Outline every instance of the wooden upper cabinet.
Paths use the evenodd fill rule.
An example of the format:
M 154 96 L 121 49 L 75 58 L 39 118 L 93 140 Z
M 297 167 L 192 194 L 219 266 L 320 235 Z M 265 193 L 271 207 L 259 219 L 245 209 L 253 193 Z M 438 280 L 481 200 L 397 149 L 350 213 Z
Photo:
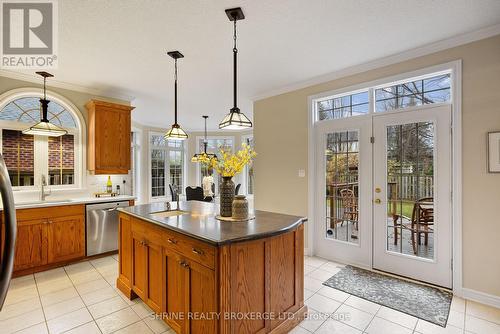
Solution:
M 96 174 L 127 174 L 131 167 L 131 111 L 135 108 L 130 106 L 95 100 L 90 100 L 86 105 L 88 112 L 88 169 Z

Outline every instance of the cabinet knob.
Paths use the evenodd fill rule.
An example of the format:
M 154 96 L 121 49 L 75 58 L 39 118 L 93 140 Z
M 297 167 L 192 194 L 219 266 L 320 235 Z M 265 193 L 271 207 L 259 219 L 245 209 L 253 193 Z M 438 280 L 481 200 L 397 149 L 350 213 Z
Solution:
M 188 268 L 189 266 L 189 264 L 183 261 L 179 263 L 181 264 L 180 265 L 185 268 Z
M 203 255 L 205 253 L 201 250 L 199 250 L 195 248 L 192 248 L 192 252 L 199 255 Z
M 169 243 L 173 244 L 177 244 L 177 240 L 169 238 L 168 241 Z

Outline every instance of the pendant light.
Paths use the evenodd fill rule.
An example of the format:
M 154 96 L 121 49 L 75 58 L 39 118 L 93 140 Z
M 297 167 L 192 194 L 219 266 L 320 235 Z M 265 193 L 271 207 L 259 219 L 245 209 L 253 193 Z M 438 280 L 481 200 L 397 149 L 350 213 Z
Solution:
M 168 139 L 175 140 L 184 140 L 188 138 L 188 136 L 185 131 L 181 128 L 177 122 L 177 59 L 185 57 L 178 51 L 171 51 L 166 53 L 174 59 L 175 63 L 174 82 L 174 110 L 175 114 L 174 123 L 169 131 L 164 135 L 165 139 L 170 140 Z
M 236 26 L 238 20 L 243 20 L 245 17 L 240 7 L 225 10 L 226 14 L 231 22 L 232 20 L 234 24 L 234 33 L 233 37 L 234 41 L 233 52 L 233 93 L 234 105 L 219 125 L 219 129 L 243 129 L 252 127 L 252 123 L 240 110 L 237 106 L 237 51 L 238 53 L 236 42 L 237 41 Z
M 193 162 L 199 162 L 201 157 L 202 158 L 210 159 L 214 158 L 217 159 L 217 158 L 216 154 L 211 153 L 207 153 L 208 140 L 207 139 L 207 122 L 208 116 L 202 116 L 204 119 L 205 125 L 204 132 L 203 151 L 202 153 L 198 153 L 193 156 L 191 160 Z
M 42 99 L 40 99 L 41 118 L 40 122 L 22 131 L 23 134 L 57 137 L 67 134 L 68 132 L 64 129 L 56 125 L 49 122 L 48 117 L 48 105 L 50 101 L 46 99 L 46 81 L 47 77 L 53 77 L 53 75 L 47 72 L 35 72 L 44 78 L 44 87 L 43 85 L 44 94 Z

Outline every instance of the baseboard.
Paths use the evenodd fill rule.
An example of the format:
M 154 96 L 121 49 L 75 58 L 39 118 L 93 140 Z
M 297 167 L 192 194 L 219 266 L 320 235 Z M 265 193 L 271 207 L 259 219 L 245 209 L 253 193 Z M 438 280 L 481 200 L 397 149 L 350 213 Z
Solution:
M 470 300 L 484 304 L 498 308 L 500 308 L 500 296 L 497 296 L 474 290 L 466 288 L 462 288 L 462 297 L 466 299 Z

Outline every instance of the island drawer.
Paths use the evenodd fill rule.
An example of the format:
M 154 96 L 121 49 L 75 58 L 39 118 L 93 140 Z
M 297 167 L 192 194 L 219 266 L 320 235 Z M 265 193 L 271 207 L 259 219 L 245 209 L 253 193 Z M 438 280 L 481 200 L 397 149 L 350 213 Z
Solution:
M 169 232 L 163 234 L 163 241 L 164 247 L 166 247 L 177 252 L 190 259 L 211 269 L 215 269 L 215 254 L 216 252 L 215 247 L 200 241 L 185 236 L 181 234 L 169 231 Z
M 160 245 L 162 242 L 162 229 L 155 226 L 149 223 L 145 223 L 138 219 L 133 219 L 133 223 L 131 229 L 134 234 L 143 236 L 144 240 L 152 243 Z

